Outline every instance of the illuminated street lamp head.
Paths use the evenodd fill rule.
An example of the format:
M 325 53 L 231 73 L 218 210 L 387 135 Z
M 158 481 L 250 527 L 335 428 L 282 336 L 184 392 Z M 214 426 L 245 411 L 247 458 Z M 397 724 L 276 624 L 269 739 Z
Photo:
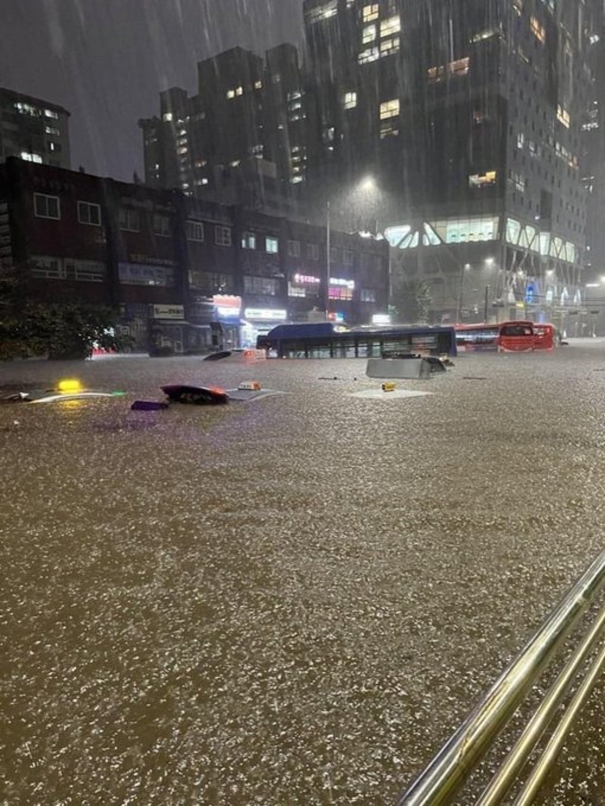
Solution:
M 372 191 L 376 189 L 376 182 L 372 176 L 366 176 L 360 183 L 360 189 L 367 192 Z
M 485 259 L 485 265 L 489 267 L 493 266 L 495 262 L 493 257 L 490 257 Z

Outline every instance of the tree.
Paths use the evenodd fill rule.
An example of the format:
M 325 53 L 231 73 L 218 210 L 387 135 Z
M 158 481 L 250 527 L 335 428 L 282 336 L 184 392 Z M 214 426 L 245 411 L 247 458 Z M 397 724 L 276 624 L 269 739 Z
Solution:
M 90 356 L 95 345 L 106 349 L 119 351 L 132 346 L 131 336 L 122 336 L 115 333 L 117 314 L 111 308 L 86 302 L 70 301 L 58 303 L 45 303 L 33 301 L 27 303 L 17 311 L 13 309 L 9 315 L 0 320 L 0 358 L 5 359 L 9 358 L 44 355 L 51 359 L 83 359 Z
M 391 294 L 391 308 L 393 313 L 399 321 L 411 323 L 427 323 L 432 300 L 429 285 L 423 280 L 409 280 L 404 278 L 402 274 L 393 275 Z

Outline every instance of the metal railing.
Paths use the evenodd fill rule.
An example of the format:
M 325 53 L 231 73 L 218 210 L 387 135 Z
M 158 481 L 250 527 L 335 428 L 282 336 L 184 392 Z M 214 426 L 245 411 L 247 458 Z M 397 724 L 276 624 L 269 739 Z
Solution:
M 453 799 L 482 760 L 521 704 L 596 596 L 605 585 L 605 551 L 603 551 L 581 578 L 570 590 L 541 627 L 422 773 L 400 797 L 396 806 L 435 806 L 454 803 Z M 581 707 L 587 699 L 605 665 L 605 645 L 595 654 L 605 628 L 605 609 L 596 618 L 570 657 L 482 795 L 474 801 L 479 806 L 502 804 L 506 795 L 515 784 L 547 728 L 553 722 L 568 691 L 589 658 L 592 662 L 532 769 L 515 801 L 515 806 L 530 804 L 540 789 Z

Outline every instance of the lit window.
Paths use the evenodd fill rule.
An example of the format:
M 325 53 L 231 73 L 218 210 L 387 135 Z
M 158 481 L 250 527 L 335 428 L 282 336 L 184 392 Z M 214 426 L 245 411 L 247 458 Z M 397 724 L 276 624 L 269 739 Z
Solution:
M 568 111 L 564 109 L 561 105 L 557 105 L 557 120 L 561 123 L 567 128 L 570 128 L 570 115 Z
M 262 89 L 262 87 L 263 85 L 261 80 L 257 80 L 254 84 L 254 88 L 258 90 Z
M 279 242 L 277 238 L 273 237 L 267 236 L 265 240 L 265 249 L 267 253 L 273 254 L 277 254 L 279 250 Z
M 451 62 L 447 65 L 448 71 L 451 75 L 456 76 L 466 76 L 469 71 L 470 61 L 469 57 L 465 57 Z
M 256 237 L 254 233 L 248 232 L 243 232 L 242 236 L 241 245 L 243 249 L 248 249 L 252 250 L 256 249 Z
M 59 114 L 53 110 L 45 109 L 44 112 L 44 116 L 48 118 L 55 119 L 59 119 Z
M 235 90 L 228 90 L 226 94 L 226 97 L 229 99 L 233 99 L 235 96 Z
M 401 31 L 401 20 L 399 16 L 394 16 L 384 20 L 380 24 L 380 34 L 381 38 L 393 35 Z
M 389 56 L 399 51 L 400 47 L 400 37 L 392 37 L 394 38 L 382 40 L 380 44 L 380 51 L 381 57 Z
M 379 59 L 379 51 L 377 47 L 373 47 L 363 51 L 359 53 L 358 58 L 358 64 L 364 64 L 369 63 L 375 61 Z
M 512 3 L 513 9 L 519 16 L 522 14 L 523 4 L 523 0 L 512 0 Z
M 400 111 L 400 103 L 399 99 L 393 99 L 380 104 L 380 120 L 383 120 L 394 117 L 398 115 Z
M 203 242 L 204 240 L 204 232 L 203 223 L 198 221 L 192 220 L 188 220 L 186 224 L 186 236 L 188 241 Z
M 517 135 L 517 148 L 521 150 L 524 146 L 525 137 L 523 132 L 519 132 Z
M 163 114 L 163 121 L 168 122 L 172 121 L 173 120 L 173 116 L 172 112 L 167 112 Z
M 28 104 L 20 102 L 16 102 L 14 105 L 15 109 L 20 113 L 29 115 L 33 117 L 37 117 L 40 116 L 41 112 L 38 108 Z
M 354 109 L 357 105 L 357 92 L 346 92 L 344 98 L 344 109 Z
M 369 25 L 363 28 L 362 35 L 362 44 L 368 44 L 376 39 L 377 34 L 377 30 L 376 25 Z
M 428 68 L 427 73 L 427 77 L 430 83 L 435 83 L 444 80 L 446 75 L 445 66 L 435 66 Z
M 445 65 L 441 65 L 432 67 L 427 70 L 427 77 L 430 83 L 438 83 L 450 76 L 457 77 L 461 77 L 465 76 L 469 73 L 470 65 L 470 57 L 466 57 L 450 62 Z
M 496 182 L 496 171 L 490 171 L 483 174 L 477 174 L 469 176 L 469 186 L 472 188 L 481 188 L 487 186 L 494 185 Z
M 322 5 L 312 9 L 306 13 L 306 19 L 309 24 L 314 24 L 337 15 L 338 11 L 338 0 L 330 0 Z
M 21 152 L 19 157 L 23 160 L 40 164 L 43 162 L 41 155 L 35 153 L 25 152 Z
M 243 88 L 242 86 L 238 86 L 235 90 L 235 95 L 237 96 L 241 96 L 243 93 Z
M 538 40 L 542 43 L 544 43 L 546 38 L 546 32 L 544 27 L 534 15 L 530 19 L 530 28 L 532 32 Z
M 34 193 L 34 212 L 36 217 L 58 220 L 61 218 L 60 211 L 60 201 L 58 197 L 46 195 L 44 194 Z
M 79 223 L 96 226 L 101 226 L 101 213 L 100 206 L 96 204 L 78 201 L 77 206 L 78 219 Z
M 499 34 L 499 28 L 489 28 L 480 31 L 471 37 L 471 43 L 475 44 L 482 41 L 487 40 Z
M 369 22 L 378 19 L 379 15 L 379 3 L 373 3 L 367 5 L 363 7 L 362 14 L 362 18 L 364 22 Z
M 45 126 L 45 134 L 52 136 L 60 136 L 60 130 L 56 128 L 49 126 Z

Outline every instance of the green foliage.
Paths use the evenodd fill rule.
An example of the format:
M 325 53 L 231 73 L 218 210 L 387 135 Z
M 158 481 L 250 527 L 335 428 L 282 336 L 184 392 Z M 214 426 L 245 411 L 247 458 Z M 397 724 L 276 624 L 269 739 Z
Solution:
M 0 314 L 0 360 L 6 360 L 10 358 L 47 355 L 49 359 L 83 359 L 91 356 L 94 344 L 105 349 L 120 351 L 132 346 L 131 337 L 115 335 L 116 313 L 107 307 L 86 303 L 68 301 L 59 303 L 28 302 L 17 311 L 13 309 Z

